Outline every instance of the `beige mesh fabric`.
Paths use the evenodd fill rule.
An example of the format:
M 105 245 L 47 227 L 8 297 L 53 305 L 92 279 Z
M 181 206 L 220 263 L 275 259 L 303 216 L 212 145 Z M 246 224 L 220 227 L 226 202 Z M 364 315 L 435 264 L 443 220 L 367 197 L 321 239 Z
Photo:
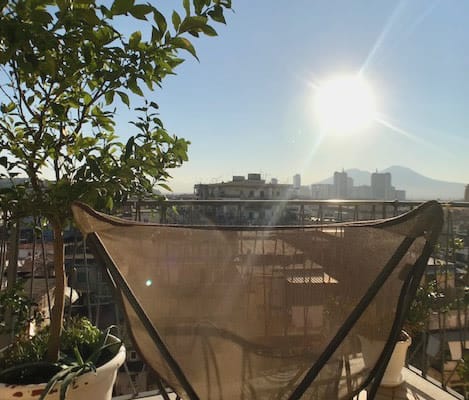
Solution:
M 435 202 L 408 215 L 391 221 L 372 224 L 358 224 L 279 228 L 181 227 L 134 223 L 107 217 L 79 204 L 73 207 L 76 221 L 85 235 L 93 233 L 103 252 L 117 269 L 149 318 L 192 387 L 200 399 L 288 399 L 376 279 L 407 237 L 416 238 L 407 250 L 398 257 L 397 264 L 361 317 L 332 355 L 303 395 L 304 399 L 347 399 L 360 388 L 372 371 L 390 334 L 403 284 L 415 270 L 415 264 L 425 244 L 424 234 L 428 236 L 442 212 Z M 184 398 L 186 393 L 139 318 L 122 287 L 118 287 L 128 322 L 137 347 L 147 363 Z

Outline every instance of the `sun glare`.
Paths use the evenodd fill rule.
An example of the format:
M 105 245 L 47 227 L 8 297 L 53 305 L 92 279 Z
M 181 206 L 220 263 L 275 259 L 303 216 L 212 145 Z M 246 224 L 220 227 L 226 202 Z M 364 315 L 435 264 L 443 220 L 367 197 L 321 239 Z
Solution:
M 346 135 L 353 133 L 357 133 L 365 129 L 375 120 L 376 108 L 375 99 L 372 91 L 370 87 L 363 79 L 358 76 L 346 76 L 331 79 L 320 84 L 316 91 L 314 99 L 314 107 L 315 115 L 322 129 L 328 134 Z

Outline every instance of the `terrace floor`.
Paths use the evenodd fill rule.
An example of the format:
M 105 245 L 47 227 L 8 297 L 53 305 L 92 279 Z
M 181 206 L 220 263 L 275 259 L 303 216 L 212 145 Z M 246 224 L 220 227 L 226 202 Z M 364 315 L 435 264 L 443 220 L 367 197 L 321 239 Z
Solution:
M 460 398 L 446 391 L 445 391 L 435 384 L 426 379 L 422 378 L 419 374 L 408 369 L 403 369 L 404 383 L 396 388 L 389 388 L 381 387 L 379 390 L 375 400 L 454 400 Z
M 417 373 L 408 369 L 403 369 L 404 383 L 398 387 L 394 388 L 389 388 L 381 387 L 378 392 L 375 400 L 452 400 L 463 399 L 463 397 L 445 391 L 435 384 L 426 379 L 423 378 Z M 113 400 L 129 400 L 134 399 L 157 400 L 163 400 L 162 396 L 155 392 L 145 392 L 135 396 L 129 395 L 114 397 Z M 366 400 L 366 393 L 364 393 L 355 400 Z M 170 394 L 169 396 L 171 400 L 175 400 L 176 398 L 175 394 Z

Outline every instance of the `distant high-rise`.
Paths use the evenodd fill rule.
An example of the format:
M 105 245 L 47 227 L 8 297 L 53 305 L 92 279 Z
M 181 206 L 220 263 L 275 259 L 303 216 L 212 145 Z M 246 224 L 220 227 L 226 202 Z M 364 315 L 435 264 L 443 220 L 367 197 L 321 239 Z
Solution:
M 336 172 L 338 171 L 334 172 L 334 185 L 335 197 L 338 199 L 347 199 L 349 196 L 349 189 L 351 182 L 353 186 L 353 181 L 350 181 L 348 177 L 346 172 L 342 171 L 343 172 Z
M 469 185 L 466 185 L 465 189 L 464 200 L 464 201 L 469 202 Z
M 293 188 L 295 189 L 299 189 L 301 186 L 301 175 L 299 174 L 297 174 L 293 176 Z
M 353 178 L 348 176 L 346 172 L 342 170 L 342 172 L 334 172 L 333 180 L 333 184 L 321 183 L 311 185 L 311 198 L 316 200 L 329 199 L 343 199 L 366 200 L 393 200 L 404 201 L 406 197 L 406 190 L 397 189 L 391 185 L 391 173 L 373 173 L 371 177 L 371 185 L 364 185 L 354 186 Z
M 372 194 L 374 199 L 384 200 L 388 200 L 392 198 L 391 173 L 380 173 L 376 172 L 371 174 L 371 182 Z

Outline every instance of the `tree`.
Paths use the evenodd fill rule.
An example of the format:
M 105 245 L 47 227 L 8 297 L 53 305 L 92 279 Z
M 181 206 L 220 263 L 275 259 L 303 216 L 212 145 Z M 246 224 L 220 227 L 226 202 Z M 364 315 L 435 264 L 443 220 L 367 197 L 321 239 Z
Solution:
M 0 28 L 0 93 L 2 117 L 0 121 L 0 177 L 10 179 L 20 174 L 29 178 L 18 193 L 24 193 L 18 201 L 24 214 L 45 216 L 54 230 L 56 299 L 51 318 L 51 338 L 48 354 L 49 362 L 57 359 L 63 315 L 63 294 L 65 281 L 62 232 L 71 215 L 70 204 L 78 199 L 100 208 L 111 209 L 115 201 L 125 200 L 130 194 L 139 196 L 152 191 L 155 184 L 165 187 L 169 174 L 168 169 L 177 167 L 187 160 L 188 141 L 169 134 L 156 114 L 157 104 L 153 101 L 146 101 L 143 107 L 135 107 L 132 99 L 144 97 L 144 90 L 151 92 L 184 61 L 178 56 L 182 49 L 196 57 L 196 52 L 188 37 L 215 36 L 217 32 L 208 24 L 212 21 L 225 23 L 224 12 L 231 7 L 231 0 L 183 0 L 181 14 L 173 10 L 170 21 L 151 3 L 137 3 L 133 0 L 114 0 L 110 7 L 108 2 L 93 0 L 0 0 L 2 14 Z M 124 143 L 115 132 L 116 105 L 134 106 L 140 116 L 133 122 L 136 132 Z M 143 28 L 128 34 L 119 29 L 119 22 Z M 49 172 L 54 179 L 46 180 Z

